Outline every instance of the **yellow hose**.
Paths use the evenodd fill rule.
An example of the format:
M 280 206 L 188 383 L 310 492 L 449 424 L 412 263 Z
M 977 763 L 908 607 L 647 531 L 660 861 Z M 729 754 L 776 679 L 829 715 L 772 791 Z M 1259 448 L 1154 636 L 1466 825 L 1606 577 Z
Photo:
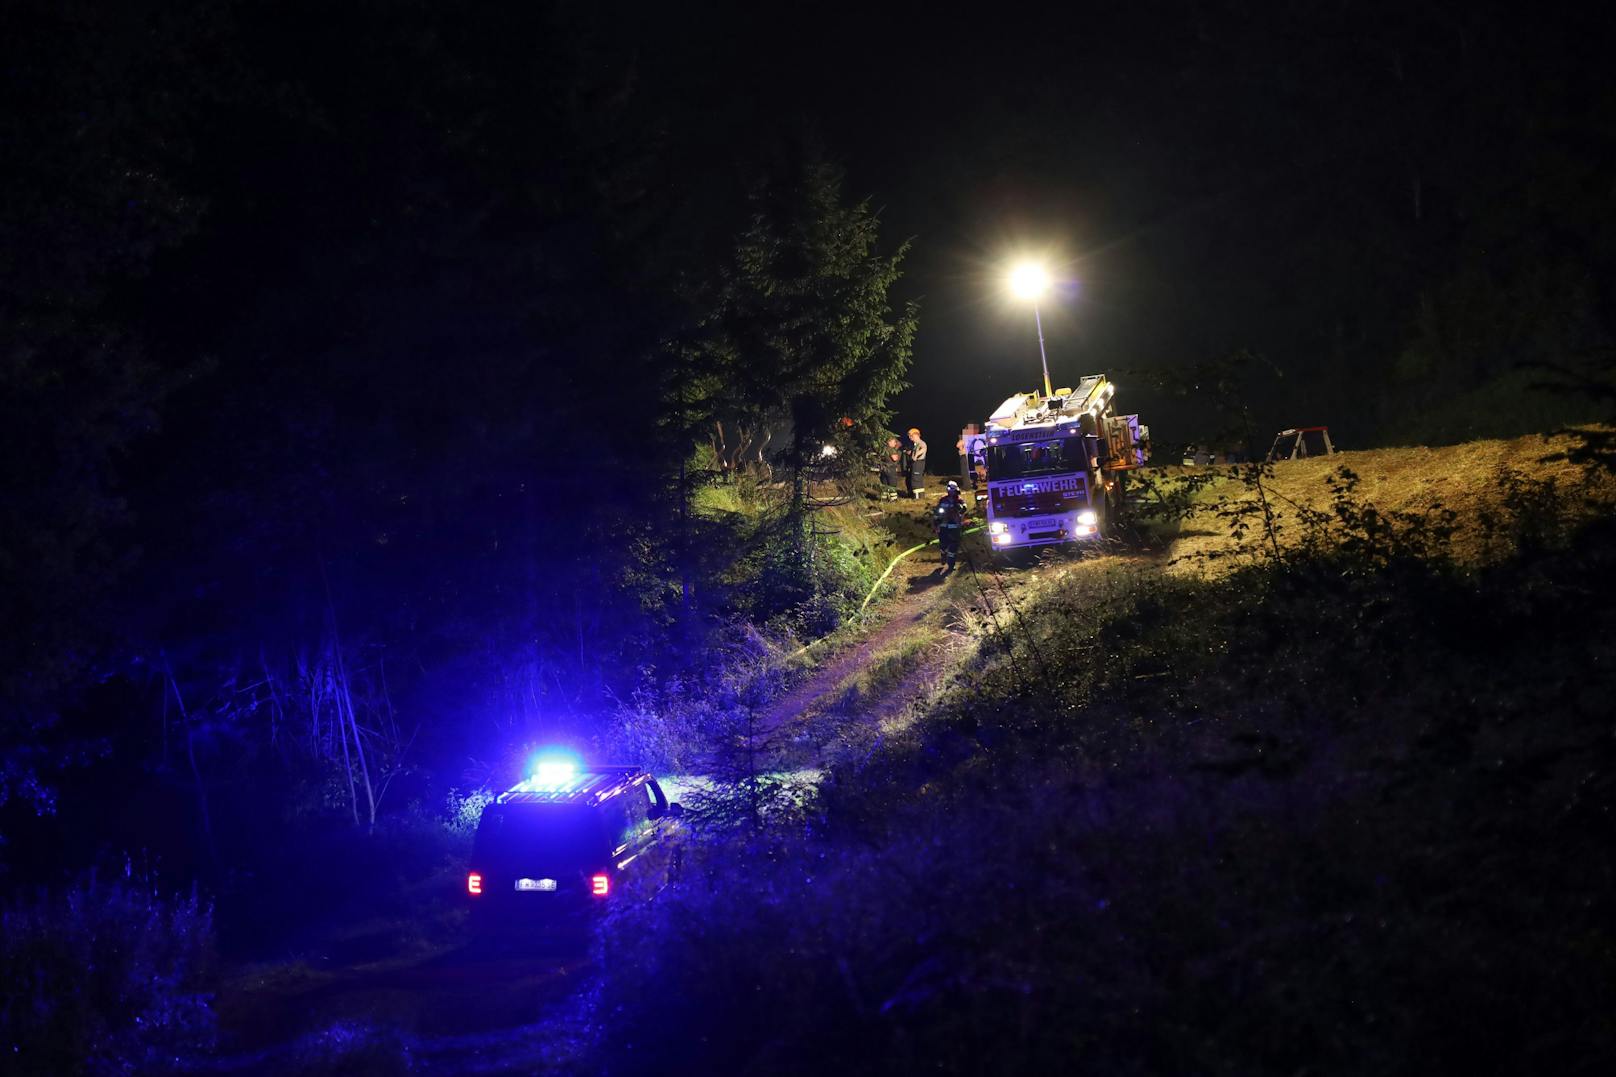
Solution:
M 872 587 L 861 604 L 859 614 L 862 615 L 876 592 L 900 560 L 931 545 L 936 545 L 940 540 L 935 538 L 907 549 L 894 557 Z M 804 645 L 785 657 L 788 660 L 806 652 L 813 646 L 830 637 L 827 636 Z M 962 537 L 982 531 L 983 526 L 979 525 L 962 531 Z
M 898 562 L 909 555 L 929 546 L 937 544 L 941 540 L 934 538 L 902 552 L 893 558 L 885 570 L 872 587 L 861 604 L 859 613 L 862 615 L 876 592 L 892 571 Z M 981 531 L 983 526 L 979 525 L 962 531 L 962 537 Z

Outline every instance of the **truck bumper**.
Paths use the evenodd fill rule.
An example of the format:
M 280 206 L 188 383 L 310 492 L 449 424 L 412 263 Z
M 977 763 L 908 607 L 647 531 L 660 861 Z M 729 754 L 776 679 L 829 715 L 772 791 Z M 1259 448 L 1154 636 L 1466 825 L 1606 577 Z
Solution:
M 990 544 L 995 551 L 1004 551 L 1073 542 L 1088 542 L 1097 540 L 1100 536 L 1098 527 L 1094 525 L 1069 525 L 1050 529 L 1030 529 L 1024 532 L 1013 530 L 999 534 L 990 534 Z

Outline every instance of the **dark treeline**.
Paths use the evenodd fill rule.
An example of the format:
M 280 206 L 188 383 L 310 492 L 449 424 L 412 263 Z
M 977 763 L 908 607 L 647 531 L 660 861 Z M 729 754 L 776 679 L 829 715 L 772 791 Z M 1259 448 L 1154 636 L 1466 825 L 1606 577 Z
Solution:
M 772 460 L 800 477 L 809 444 L 874 434 L 906 365 L 914 318 L 886 303 L 902 252 L 878 254 L 874 215 L 844 191 L 840 172 L 797 129 L 703 168 L 683 118 L 648 101 L 634 54 L 555 4 L 455 13 L 431 4 L 237 5 L 20 5 L 7 8 L 0 317 L 6 325 L 4 387 L 5 810 L 16 820 L 57 809 L 104 820 L 106 803 L 164 791 L 186 826 L 93 838 L 113 846 L 169 839 L 171 858 L 218 856 L 221 802 L 294 800 L 367 826 L 390 805 L 436 794 L 481 759 L 471 784 L 506 777 L 513 749 L 548 738 L 611 744 L 603 715 L 641 686 L 700 665 L 703 644 L 737 609 L 716 575 L 769 535 L 720 534 L 688 513 L 690 492 L 710 477 L 692 454 L 722 422 L 792 431 Z M 783 613 L 816 593 L 810 550 L 776 563 L 778 592 L 746 613 Z M 98 778 L 58 805 L 59 778 L 77 762 Z M 73 860 L 95 851 L 25 828 Z M 859 311 L 849 323 L 820 317 L 829 304 Z

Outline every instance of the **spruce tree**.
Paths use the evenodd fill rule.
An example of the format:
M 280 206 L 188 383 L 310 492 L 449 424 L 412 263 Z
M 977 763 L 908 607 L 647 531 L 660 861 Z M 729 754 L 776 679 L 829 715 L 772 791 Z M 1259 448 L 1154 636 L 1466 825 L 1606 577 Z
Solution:
M 916 310 L 912 302 L 895 311 L 890 294 L 909 244 L 903 243 L 890 255 L 878 251 L 879 220 L 867 201 L 846 202 L 841 169 L 812 155 L 791 176 L 761 184 L 753 191 L 751 222 L 739 238 L 724 276 L 712 322 L 714 351 L 720 354 L 731 406 L 758 414 L 777 412 L 790 416 L 791 431 L 782 458 L 791 480 L 790 520 L 800 543 L 805 531 L 808 469 L 824 444 L 849 422 L 866 432 L 886 422 L 890 397 L 904 386 L 916 327 Z

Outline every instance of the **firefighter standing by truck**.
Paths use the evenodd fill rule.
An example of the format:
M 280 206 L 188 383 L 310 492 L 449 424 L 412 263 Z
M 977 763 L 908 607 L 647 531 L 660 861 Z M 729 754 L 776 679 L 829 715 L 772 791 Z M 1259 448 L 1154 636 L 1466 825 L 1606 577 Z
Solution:
M 887 438 L 885 447 L 882 451 L 879 469 L 880 473 L 880 481 L 883 487 L 891 489 L 891 497 L 896 498 L 897 489 L 900 485 L 899 474 L 904 462 L 904 454 L 899 439 L 894 435 Z
M 918 499 L 922 496 L 923 492 L 927 453 L 927 446 L 918 428 L 911 428 L 907 431 L 910 442 L 907 452 L 909 464 L 909 492 L 913 498 Z
M 946 572 L 952 572 L 956 566 L 968 508 L 961 495 L 957 481 L 949 480 L 945 495 L 938 501 L 934 515 L 934 523 L 937 530 L 942 562 L 946 567 Z

